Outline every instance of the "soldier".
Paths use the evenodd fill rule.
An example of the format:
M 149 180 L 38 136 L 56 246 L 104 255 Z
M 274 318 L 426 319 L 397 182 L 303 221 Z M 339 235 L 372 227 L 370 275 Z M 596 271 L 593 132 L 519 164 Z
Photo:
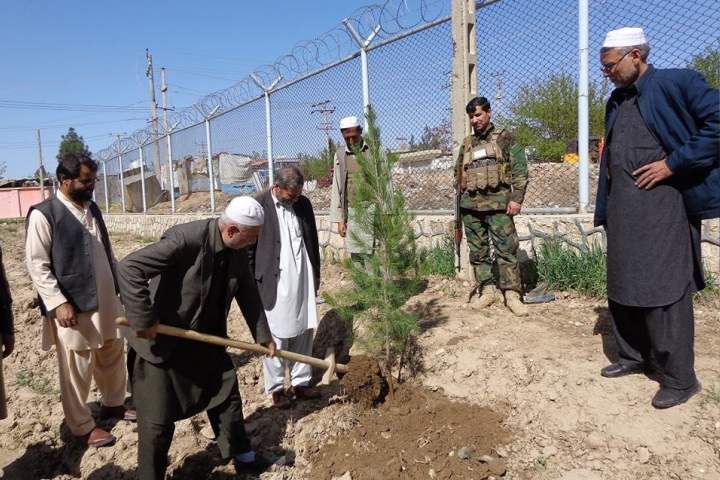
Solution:
M 491 121 L 491 105 L 485 97 L 475 97 L 467 104 L 466 111 L 473 129 L 473 134 L 465 138 L 457 159 L 455 174 L 457 187 L 460 193 L 460 209 L 469 247 L 470 262 L 473 268 L 479 296 L 478 308 L 488 307 L 501 298 L 493 280 L 493 262 L 490 249 L 490 239 L 494 247 L 499 277 L 499 289 L 504 292 L 506 306 L 517 316 L 526 316 L 528 312 L 520 297 L 521 283 L 517 254 L 519 242 L 512 217 L 520 212 L 528 179 L 527 163 L 523 148 L 515 143 L 512 134 L 505 129 L 496 127 Z M 456 236 L 463 234 L 458 228 Z

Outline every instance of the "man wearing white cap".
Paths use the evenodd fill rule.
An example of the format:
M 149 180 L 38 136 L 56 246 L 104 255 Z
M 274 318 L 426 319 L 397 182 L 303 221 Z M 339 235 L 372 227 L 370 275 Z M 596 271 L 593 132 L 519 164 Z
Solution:
M 609 378 L 644 372 L 656 373 L 661 385 L 651 402 L 655 408 L 668 408 L 685 402 L 701 389 L 694 370 L 694 331 L 693 294 L 704 287 L 700 242 L 701 219 L 720 217 L 720 93 L 709 86 L 698 72 L 685 69 L 656 69 L 647 63 L 650 47 L 641 28 L 623 28 L 608 33 L 600 53 L 602 71 L 615 85 L 606 109 L 605 146 L 601 164 L 595 215 L 595 226 L 603 225 L 607 233 L 607 275 L 609 304 L 618 351 L 618 361 L 602 369 L 600 374 Z
M 246 248 L 255 243 L 264 220 L 264 213 L 260 204 L 250 197 L 240 197 L 232 200 L 219 219 L 200 220 L 176 226 L 165 232 L 159 241 L 127 256 L 120 264 L 118 272 L 120 292 L 133 334 L 128 335 L 128 341 L 137 353 L 132 375 L 133 395 L 138 414 L 138 471 L 140 480 L 159 480 L 165 478 L 167 456 L 174 430 L 174 422 L 206 411 L 223 458 L 234 460 L 237 473 L 258 473 L 268 468 L 271 462 L 253 451 L 243 425 L 242 404 L 233 363 L 223 347 L 156 334 L 159 323 L 219 336 L 227 336 L 226 321 L 231 302 L 235 297 L 254 339 L 274 352 L 275 348 L 255 283 L 249 268 Z
M 362 135 L 363 130 L 357 117 L 349 116 L 340 120 L 340 131 L 346 143 L 346 148 L 337 150 L 334 159 L 334 164 L 330 211 L 330 222 L 338 224 L 338 233 L 345 238 L 346 250 L 354 257 L 364 254 L 370 253 L 373 241 L 372 235 L 359 231 L 353 219 L 351 204 L 354 193 L 354 176 L 361 170 L 354 151 L 366 151 L 368 147 L 364 143 Z

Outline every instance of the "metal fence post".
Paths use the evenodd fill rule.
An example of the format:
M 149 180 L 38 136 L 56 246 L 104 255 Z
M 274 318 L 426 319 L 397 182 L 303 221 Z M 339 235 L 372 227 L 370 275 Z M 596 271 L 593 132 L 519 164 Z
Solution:
M 171 128 L 167 129 L 166 135 L 167 143 L 168 160 L 169 176 L 170 192 L 171 208 L 172 213 L 175 213 L 176 209 L 174 193 L 175 188 L 174 177 L 174 172 L 172 154 L 172 142 L 171 137 L 172 131 L 180 124 L 177 121 Z
M 578 6 L 579 36 L 579 61 L 578 84 L 578 150 L 579 158 L 578 181 L 578 213 L 586 213 L 589 199 L 589 111 L 588 96 L 589 78 L 588 70 L 589 66 L 588 59 L 589 37 L 589 0 L 579 0 Z
M 119 169 L 120 187 L 121 198 L 122 208 L 123 213 L 126 213 L 126 204 L 124 186 L 125 188 L 124 180 L 124 176 L 122 160 L 122 155 L 118 154 Z
M 108 187 L 107 176 L 106 161 L 102 161 L 103 171 L 103 179 L 104 187 L 105 207 L 106 213 L 110 214 L 109 213 L 109 198 Z
M 360 48 L 363 97 L 364 114 L 367 115 L 369 104 L 370 106 L 369 91 L 369 78 L 367 54 L 367 48 L 380 30 L 380 25 L 376 26 L 371 33 L 366 39 L 362 38 L 349 21 L 348 18 L 343 19 L 343 23 L 352 37 Z M 365 126 L 367 129 L 367 117 L 365 120 Z
M 216 114 L 220 107 L 218 104 L 207 116 L 204 111 L 196 105 L 194 106 L 204 119 L 205 125 L 207 149 L 207 161 L 209 182 L 210 204 L 212 212 L 215 212 L 215 198 L 214 175 L 212 161 L 211 128 L 210 130 L 210 119 Z
M 142 203 L 143 209 L 143 213 L 147 212 L 146 196 L 145 181 L 144 156 L 143 151 L 143 145 L 138 145 L 139 151 L 140 165 L 141 187 Z
M 250 74 L 250 76 L 260 89 L 263 90 L 265 102 L 266 138 L 268 162 L 268 178 L 269 186 L 274 185 L 274 164 L 272 148 L 273 143 L 272 138 L 271 108 L 270 103 L 270 93 L 281 80 L 283 76 L 280 76 L 273 81 L 267 88 L 254 74 Z

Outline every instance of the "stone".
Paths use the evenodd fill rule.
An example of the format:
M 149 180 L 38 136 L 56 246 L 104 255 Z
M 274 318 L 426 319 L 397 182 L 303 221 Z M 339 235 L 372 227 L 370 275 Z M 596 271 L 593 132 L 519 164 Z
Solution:
M 463 460 L 465 460 L 470 459 L 473 455 L 474 452 L 471 448 L 466 446 L 459 449 L 457 453 L 457 457 Z
M 636 451 L 637 457 L 638 455 L 638 460 L 641 464 L 645 464 L 649 462 L 651 457 L 651 455 L 649 449 L 645 447 L 639 447 Z
M 585 469 L 574 469 L 563 474 L 560 480 L 603 480 L 603 477 L 598 473 L 591 470 Z
M 349 471 L 346 471 L 343 475 L 335 477 L 332 477 L 332 480 L 352 480 L 352 477 Z
M 506 473 L 506 469 L 505 465 L 502 461 L 495 459 L 487 464 L 490 471 L 493 475 L 501 476 Z
M 594 449 L 598 449 L 603 447 L 605 443 L 602 437 L 599 433 L 595 432 L 591 432 L 586 438 L 584 444 L 589 448 Z
M 549 445 L 544 448 L 542 452 L 544 457 L 548 458 L 554 456 L 558 453 L 558 449 L 555 447 L 551 445 Z
M 436 479 L 437 478 L 437 474 L 435 470 L 431 468 L 428 472 L 429 477 L 432 479 Z

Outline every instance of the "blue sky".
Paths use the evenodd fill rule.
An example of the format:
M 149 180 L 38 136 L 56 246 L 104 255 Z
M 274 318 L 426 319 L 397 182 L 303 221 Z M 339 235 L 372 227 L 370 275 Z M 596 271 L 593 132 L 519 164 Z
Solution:
M 210 2 L 153 0 L 149 1 L 127 0 L 123 2 L 75 1 L 3 0 L 0 19 L 0 100 L 85 104 L 148 106 L 148 87 L 145 75 L 145 48 L 151 48 L 156 68 L 167 66 L 170 105 L 187 106 L 203 94 L 226 87 L 259 65 L 272 62 L 295 44 L 332 28 L 344 17 L 373 0 L 315 0 L 311 2 L 218 0 Z M 7 178 L 31 174 L 36 166 L 35 128 L 41 127 L 46 164 L 53 165 L 60 136 L 73 124 L 94 151 L 109 144 L 109 133 L 130 132 L 145 125 L 146 113 L 137 111 L 102 113 L 8 109 L 0 107 L 0 160 L 7 164 Z

